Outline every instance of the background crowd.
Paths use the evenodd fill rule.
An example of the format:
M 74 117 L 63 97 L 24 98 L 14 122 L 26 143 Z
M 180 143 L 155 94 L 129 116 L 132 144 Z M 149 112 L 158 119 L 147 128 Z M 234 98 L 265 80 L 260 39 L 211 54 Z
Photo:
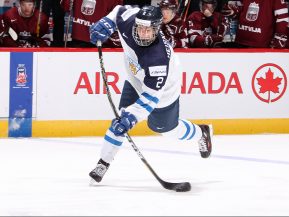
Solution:
M 100 19 L 108 14 L 117 5 L 130 5 L 140 7 L 144 5 L 151 5 L 158 6 L 162 9 L 163 17 L 162 31 L 167 39 L 174 48 L 220 48 L 224 47 L 239 48 L 289 48 L 289 29 L 288 0 L 239 0 L 235 1 L 221 0 L 18 0 L 13 7 L 0 14 L 0 47 L 96 47 L 90 43 L 89 27 Z M 120 40 L 116 31 L 103 46 L 108 47 L 121 47 Z

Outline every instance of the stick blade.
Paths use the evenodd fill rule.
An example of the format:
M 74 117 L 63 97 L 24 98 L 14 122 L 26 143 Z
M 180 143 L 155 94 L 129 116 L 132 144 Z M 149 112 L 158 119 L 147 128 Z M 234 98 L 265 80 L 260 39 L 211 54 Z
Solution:
M 164 188 L 169 190 L 173 190 L 177 192 L 187 192 L 191 190 L 191 184 L 189 182 L 173 183 L 163 181 L 162 183 L 161 181 L 161 183 Z
M 17 34 L 14 30 L 15 29 L 13 29 L 10 27 L 9 26 L 8 32 L 12 39 L 15 41 L 18 39 L 18 35 Z

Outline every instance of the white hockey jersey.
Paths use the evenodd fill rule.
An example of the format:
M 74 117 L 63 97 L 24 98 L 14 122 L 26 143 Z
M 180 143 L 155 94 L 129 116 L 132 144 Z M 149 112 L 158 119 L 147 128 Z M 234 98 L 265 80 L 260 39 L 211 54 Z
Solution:
M 133 104 L 125 109 L 135 115 L 139 122 L 140 121 L 146 119 L 149 114 L 156 108 L 162 108 L 168 106 L 177 100 L 180 95 L 181 89 L 181 71 L 174 54 L 173 49 L 169 43 L 161 32 L 155 41 L 150 46 L 144 47 L 137 45 L 133 38 L 132 31 L 135 21 L 135 17 L 140 8 L 133 8 L 126 6 L 117 6 L 107 17 L 113 21 L 116 24 L 124 51 L 126 69 L 128 75 L 127 79 L 136 90 L 140 98 Z

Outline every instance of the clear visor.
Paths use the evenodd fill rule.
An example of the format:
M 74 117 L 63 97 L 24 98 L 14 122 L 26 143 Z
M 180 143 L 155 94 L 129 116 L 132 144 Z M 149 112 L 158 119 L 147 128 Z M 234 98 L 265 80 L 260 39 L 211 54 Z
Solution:
M 136 19 L 136 22 L 132 29 L 133 33 L 133 37 L 136 43 L 140 46 L 148 46 L 154 42 L 158 34 L 159 30 L 159 26 L 152 26 L 150 21 L 141 20 L 143 21 L 139 22 L 137 21 L 140 21 Z

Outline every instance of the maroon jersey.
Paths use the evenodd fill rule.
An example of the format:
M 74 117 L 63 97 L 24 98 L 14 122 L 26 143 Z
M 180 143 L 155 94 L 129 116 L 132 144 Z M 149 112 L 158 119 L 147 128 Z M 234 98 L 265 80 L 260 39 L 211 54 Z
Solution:
M 40 17 L 39 32 L 39 36 L 37 36 L 37 30 L 39 14 L 39 10 L 35 9 L 33 15 L 30 17 L 23 17 L 19 14 L 18 9 L 17 7 L 13 7 L 7 11 L 3 14 L 3 18 L 6 26 L 11 28 L 16 32 L 18 36 L 18 40 L 16 41 L 8 40 L 10 39 L 5 40 L 5 46 L 7 46 L 12 47 L 10 46 L 19 47 L 24 46 L 24 43 L 30 43 L 31 46 L 47 47 L 48 46 L 45 40 L 41 38 L 43 36 L 48 33 L 48 17 L 43 13 L 42 12 Z
M 243 6 L 239 16 L 239 23 L 236 36 L 236 41 L 237 43 L 251 47 L 269 47 L 271 42 L 275 37 L 279 38 L 287 35 L 288 17 L 288 10 L 287 5 L 284 0 L 242 0 Z
M 187 27 L 184 21 L 177 15 L 175 15 L 175 16 L 170 22 L 166 24 L 162 24 L 161 29 L 164 34 L 165 38 L 170 42 L 173 48 L 188 48 L 188 42 Z
M 72 37 L 72 39 L 78 40 L 81 41 L 90 42 L 90 38 L 89 27 L 94 23 L 100 20 L 100 19 L 108 14 L 113 10 L 116 5 L 121 5 L 123 4 L 123 0 L 74 0 L 73 11 Z M 61 4 L 66 12 L 69 11 L 69 4 L 70 0 L 62 0 Z
M 215 44 L 222 42 L 224 36 L 228 27 L 228 23 L 222 14 L 218 13 L 219 12 L 214 12 L 212 16 L 208 18 L 202 12 L 198 11 L 191 13 L 187 20 L 188 24 L 188 37 L 190 42 L 190 46 L 193 47 L 213 47 L 217 45 Z

